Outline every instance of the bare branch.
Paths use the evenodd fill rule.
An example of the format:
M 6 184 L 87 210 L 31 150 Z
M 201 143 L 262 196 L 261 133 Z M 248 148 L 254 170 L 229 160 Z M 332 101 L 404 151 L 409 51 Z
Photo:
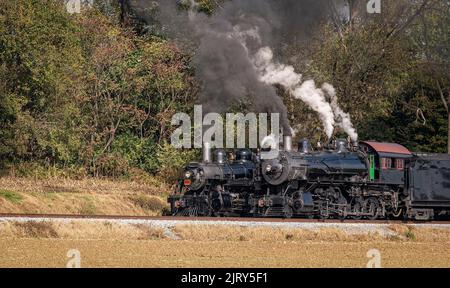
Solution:
M 425 8 L 427 8 L 427 4 L 430 2 L 428 0 L 424 0 L 420 6 L 413 15 L 410 16 L 406 22 L 402 25 L 396 26 L 387 34 L 387 38 L 389 38 L 396 35 L 402 31 L 412 23 L 414 19 L 422 13 Z
M 446 100 L 443 93 L 442 89 L 438 80 L 436 80 L 437 85 L 440 96 L 444 106 L 446 109 L 447 113 L 449 113 L 449 109 L 448 102 L 450 102 L 450 98 L 449 100 L 448 98 L 449 101 L 446 101 Z

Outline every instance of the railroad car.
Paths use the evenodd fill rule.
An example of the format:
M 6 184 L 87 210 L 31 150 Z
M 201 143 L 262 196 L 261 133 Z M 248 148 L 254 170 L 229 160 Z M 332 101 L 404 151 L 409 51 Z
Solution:
M 300 217 L 370 219 L 407 218 L 419 220 L 428 220 L 450 216 L 450 154 L 433 154 L 413 153 L 400 144 L 365 141 L 351 144 L 344 139 L 337 139 L 320 149 L 314 150 L 308 139 L 299 141 L 297 150 L 292 150 L 292 137 L 286 136 L 283 141 L 283 148 L 275 159 L 262 160 L 259 152 L 246 149 L 237 149 L 228 158 L 224 150 L 216 149 L 211 158 L 211 149 L 205 144 L 202 162 L 189 164 L 184 169 L 177 186 L 177 191 L 168 197 L 172 215 L 195 216 L 242 216 L 265 217 Z

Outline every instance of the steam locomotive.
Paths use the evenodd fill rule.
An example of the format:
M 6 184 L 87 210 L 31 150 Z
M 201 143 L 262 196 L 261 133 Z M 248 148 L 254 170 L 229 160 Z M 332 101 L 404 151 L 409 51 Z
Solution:
M 275 159 L 262 159 L 260 152 L 247 149 L 238 149 L 228 156 L 223 149 L 216 149 L 212 154 L 210 148 L 206 145 L 203 150 L 203 159 L 201 163 L 191 163 L 184 168 L 175 192 L 168 199 L 172 215 L 185 216 L 290 217 L 326 218 L 378 219 L 401 218 L 405 219 L 426 220 L 449 217 L 450 213 L 450 154 L 430 154 L 412 153 L 406 148 L 399 144 L 368 141 L 351 144 L 344 139 L 334 140 L 322 149 L 313 150 L 309 140 L 304 139 L 299 142 L 297 151 L 292 150 L 292 138 L 286 135 L 283 139 L 283 148 Z

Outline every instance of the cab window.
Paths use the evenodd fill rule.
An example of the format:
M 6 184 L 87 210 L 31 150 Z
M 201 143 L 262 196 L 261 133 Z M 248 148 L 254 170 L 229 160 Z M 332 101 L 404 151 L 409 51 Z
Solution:
M 382 169 L 391 169 L 392 161 L 392 159 L 390 158 L 381 158 L 381 165 L 380 165 Z
M 395 162 L 395 168 L 398 170 L 403 170 L 404 168 L 404 159 L 396 159 Z

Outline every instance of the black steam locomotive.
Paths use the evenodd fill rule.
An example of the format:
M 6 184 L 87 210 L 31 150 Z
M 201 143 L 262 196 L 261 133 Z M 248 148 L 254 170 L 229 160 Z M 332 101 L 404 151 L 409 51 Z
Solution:
M 229 216 L 329 218 L 376 219 L 398 218 L 424 220 L 446 217 L 450 215 L 450 154 L 415 154 L 399 144 L 366 141 L 350 145 L 345 139 L 337 139 L 322 149 L 313 151 L 309 140 L 301 140 L 296 151 L 292 150 L 291 137 L 285 136 L 283 148 L 276 159 L 262 160 L 259 152 L 253 152 L 247 149 L 238 149 L 229 158 L 221 148 L 214 151 L 212 160 L 209 147 L 204 148 L 202 163 L 191 163 L 185 168 L 177 186 L 177 191 L 168 198 L 172 215 L 185 216 Z

